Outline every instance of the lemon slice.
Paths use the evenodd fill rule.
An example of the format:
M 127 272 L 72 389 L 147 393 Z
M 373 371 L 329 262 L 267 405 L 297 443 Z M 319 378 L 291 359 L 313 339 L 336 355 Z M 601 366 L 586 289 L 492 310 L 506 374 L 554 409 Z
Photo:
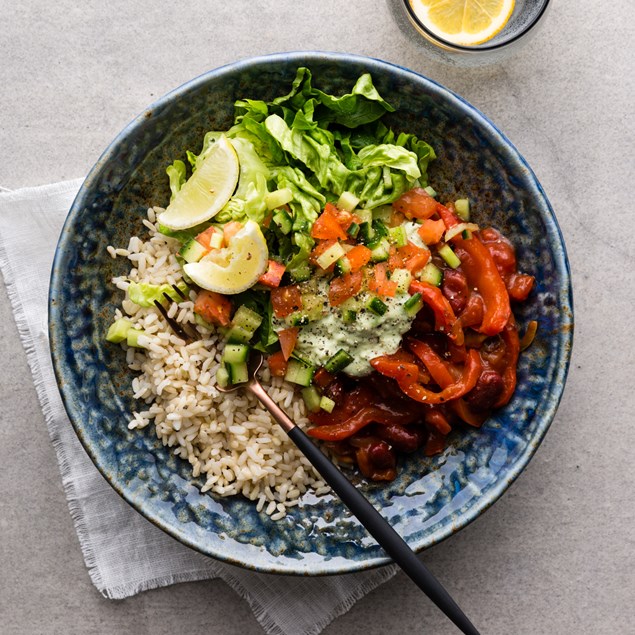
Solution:
M 182 230 L 195 226 L 208 220 L 214 216 L 224 207 L 231 197 L 236 187 L 239 176 L 239 162 L 237 154 L 231 143 L 225 136 L 221 136 L 217 142 L 213 145 L 201 163 L 197 165 L 197 169 L 176 195 L 165 211 L 158 216 L 158 222 L 173 230 Z
M 254 285 L 267 268 L 268 264 L 268 250 L 266 241 L 257 223 L 251 220 L 230 239 L 227 247 L 214 250 L 197 262 L 184 264 L 184 271 L 198 286 L 211 291 L 229 295 L 240 293 Z
M 508 21 L 514 9 L 515 0 L 410 0 L 411 6 L 417 16 L 423 24 L 439 37 L 455 44 L 466 46 L 478 45 L 489 40 L 502 30 Z

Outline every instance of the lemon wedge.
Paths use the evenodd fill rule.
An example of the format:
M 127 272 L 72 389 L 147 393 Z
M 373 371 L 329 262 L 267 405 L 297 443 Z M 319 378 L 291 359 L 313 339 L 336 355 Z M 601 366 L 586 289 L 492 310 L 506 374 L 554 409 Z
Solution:
M 436 35 L 441 38 L 458 45 L 469 46 L 481 44 L 491 39 L 502 30 L 511 16 L 514 9 L 515 0 L 410 0 L 411 7 L 422 23 Z
M 195 283 L 202 288 L 219 293 L 229 295 L 240 293 L 254 285 L 267 268 L 268 264 L 268 250 L 266 241 L 257 223 L 250 220 L 230 239 L 227 247 L 213 250 L 198 262 L 184 264 L 184 271 Z
M 182 230 L 195 226 L 208 220 L 217 214 L 228 202 L 235 191 L 239 176 L 239 162 L 237 154 L 231 143 L 225 136 L 221 136 L 217 142 L 212 146 L 202 162 L 197 163 L 197 169 L 176 195 L 165 211 L 158 216 L 158 222 L 173 230 Z

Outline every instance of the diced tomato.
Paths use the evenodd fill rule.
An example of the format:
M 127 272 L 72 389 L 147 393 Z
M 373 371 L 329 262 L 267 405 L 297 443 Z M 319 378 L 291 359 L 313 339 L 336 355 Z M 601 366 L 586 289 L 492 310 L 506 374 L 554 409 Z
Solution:
M 388 279 L 386 272 L 386 264 L 381 263 L 374 266 L 373 276 L 369 282 L 369 290 L 374 292 L 381 296 L 394 297 L 397 289 L 397 283 Z
M 282 352 L 285 360 L 288 360 L 295 347 L 299 332 L 299 327 L 291 327 L 278 332 L 278 336 L 280 343 Z
M 429 250 L 417 246 L 410 242 L 406 245 L 398 250 L 403 261 L 403 266 L 414 274 L 421 270 L 427 263 L 430 258 L 430 254 Z
M 361 270 L 353 273 L 349 273 L 343 276 L 333 279 L 330 284 L 329 291 L 329 301 L 332 306 L 337 306 L 342 303 L 347 299 L 356 295 L 361 289 L 363 278 Z
M 346 240 L 347 235 L 338 221 L 337 214 L 338 209 L 328 203 L 324 210 L 314 223 L 311 230 L 311 237 L 322 240 L 335 239 Z
M 314 267 L 318 267 L 317 260 L 323 253 L 338 241 L 335 239 L 328 240 L 319 241 L 309 256 L 309 261 Z M 331 271 L 331 268 L 327 269 Z
M 228 223 L 223 227 L 224 238 L 224 242 L 228 245 L 233 236 L 237 233 L 243 228 L 242 224 L 236 221 L 232 221 Z
M 269 228 L 273 217 L 273 213 L 271 211 L 263 220 L 262 224 L 265 228 Z
M 350 212 L 336 208 L 334 208 L 335 210 L 334 214 L 339 224 L 344 231 L 348 230 L 348 229 L 353 222 L 357 222 L 359 224 L 360 218 L 354 215 Z
M 287 316 L 302 308 L 302 296 L 298 285 L 291 285 L 289 286 L 279 287 L 271 289 L 271 298 L 273 310 L 275 317 L 282 318 Z
M 278 351 L 267 358 L 267 364 L 273 376 L 282 377 L 286 374 L 287 366 L 287 362 L 282 351 Z
M 351 271 L 354 272 L 358 271 L 370 261 L 371 257 L 371 250 L 367 247 L 363 245 L 358 245 L 346 253 L 347 257 L 351 266 Z
M 402 256 L 394 245 L 390 245 L 389 258 L 387 262 L 388 269 L 392 271 L 399 268 L 403 268 L 404 264 L 404 260 Z
M 445 223 L 441 220 L 425 219 L 418 230 L 418 234 L 426 245 L 430 245 L 438 243 L 441 239 L 445 231 Z
M 258 282 L 269 287 L 277 287 L 279 286 L 283 275 L 286 269 L 285 265 L 282 264 L 270 259 L 268 262 L 268 269 L 259 278 Z
M 232 303 L 227 297 L 215 292 L 203 290 L 199 292 L 194 305 L 194 312 L 210 323 L 222 326 L 228 326 L 231 319 Z
M 397 211 L 402 213 L 408 218 L 416 218 L 425 219 L 430 217 L 437 212 L 437 201 L 433 198 L 422 188 L 414 188 L 404 194 L 393 203 L 393 208 Z
M 196 236 L 195 240 L 208 250 L 211 250 L 210 242 L 212 237 L 215 233 L 219 233 L 222 231 L 217 228 L 211 225 L 210 227 L 198 235 Z
M 329 385 L 334 379 L 334 376 L 323 368 L 319 368 L 314 375 L 313 379 L 313 383 L 322 389 Z

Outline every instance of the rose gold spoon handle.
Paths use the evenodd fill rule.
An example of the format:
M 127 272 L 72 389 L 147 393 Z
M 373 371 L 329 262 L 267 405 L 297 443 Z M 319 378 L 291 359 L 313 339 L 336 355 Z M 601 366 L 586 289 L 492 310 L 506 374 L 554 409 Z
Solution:
M 302 430 L 287 415 L 273 400 L 258 381 L 256 375 L 262 364 L 263 356 L 252 350 L 249 366 L 249 382 L 226 389 L 218 388 L 221 392 L 231 392 L 239 388 L 245 388 L 259 400 L 335 492 L 385 551 L 454 624 L 466 635 L 479 635 L 477 630 L 445 589 L 392 527 L 388 522 Z

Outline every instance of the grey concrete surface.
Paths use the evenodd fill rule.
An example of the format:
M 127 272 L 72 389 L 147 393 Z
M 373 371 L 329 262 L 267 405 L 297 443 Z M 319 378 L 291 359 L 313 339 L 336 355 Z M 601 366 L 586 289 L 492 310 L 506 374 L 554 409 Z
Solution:
M 633 634 L 633 605 L 635 598 L 634 409 L 635 354 L 632 313 L 635 306 L 635 242 L 632 235 L 634 9 L 632 2 L 554 2 L 543 29 L 519 56 L 498 67 L 478 70 L 451 69 L 433 62 L 404 37 L 392 21 L 384 0 L 324 0 L 318 3 L 282 0 L 164 2 L 160 0 L 87 2 L 27 0 L 21 3 L 0 0 L 0 186 L 15 188 L 82 176 L 121 128 L 155 98 L 200 73 L 230 61 L 262 53 L 304 49 L 347 51 L 375 56 L 413 68 L 451 88 L 481 109 L 511 138 L 535 170 L 553 204 L 567 242 L 573 273 L 576 309 L 576 329 L 573 361 L 563 401 L 549 434 L 527 470 L 505 496 L 478 521 L 426 554 L 425 559 L 485 635 Z M 89 581 L 63 494 L 59 473 L 5 292 L 0 289 L 0 338 L 3 362 L 0 371 L 0 634 L 62 634 L 66 635 L 197 633 L 256 635 L 262 631 L 247 606 L 221 581 L 181 584 L 116 602 L 101 598 Z M 399 576 L 362 600 L 324 631 L 328 634 L 424 633 L 442 635 L 456 632 L 404 576 Z

